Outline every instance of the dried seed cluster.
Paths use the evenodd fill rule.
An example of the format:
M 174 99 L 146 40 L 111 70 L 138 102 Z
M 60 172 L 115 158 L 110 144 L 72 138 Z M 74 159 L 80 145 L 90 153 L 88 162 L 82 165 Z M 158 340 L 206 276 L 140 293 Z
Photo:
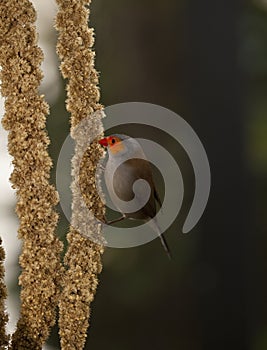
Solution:
M 101 226 L 95 221 L 94 217 L 104 217 L 104 206 L 99 197 L 95 184 L 95 173 L 97 164 L 102 154 L 100 147 L 95 140 L 85 150 L 84 146 L 89 139 L 93 140 L 98 135 L 103 134 L 102 119 L 102 107 L 99 103 L 98 75 L 94 67 L 94 53 L 91 48 L 93 44 L 93 30 L 88 28 L 89 11 L 86 7 L 92 1 L 78 0 L 57 0 L 59 10 L 56 21 L 56 27 L 59 33 L 57 49 L 61 62 L 61 70 L 63 77 L 68 79 L 67 92 L 67 109 L 71 114 L 71 124 L 72 136 L 75 141 L 75 154 L 72 161 L 72 174 L 73 178 L 72 189 L 73 198 L 71 227 L 67 237 L 69 245 L 65 258 L 67 269 L 63 284 L 63 289 L 59 305 L 60 313 L 59 321 L 61 342 L 62 349 L 83 349 L 85 343 L 87 329 L 89 324 L 90 304 L 94 297 L 98 282 L 97 274 L 102 270 L 101 257 L 103 249 L 102 244 L 98 244 L 86 237 L 101 237 Z
M 48 112 L 48 106 L 44 100 L 44 97 L 39 95 L 38 90 L 42 76 L 40 66 L 43 56 L 38 44 L 35 25 L 36 15 L 30 0 L 1 0 L 0 5 L 0 64 L 2 68 L 1 73 L 1 92 L 5 99 L 5 108 L 6 112 L 2 122 L 5 129 L 9 131 L 8 142 L 9 151 L 13 158 L 14 171 L 11 176 L 12 187 L 17 190 L 17 204 L 16 211 L 20 221 L 19 236 L 23 241 L 23 249 L 20 258 L 20 263 L 22 270 L 19 280 L 21 287 L 21 317 L 18 322 L 17 329 L 12 338 L 12 349 L 41 349 L 42 345 L 48 336 L 50 328 L 55 322 L 56 310 L 60 289 L 60 280 L 63 268 L 60 262 L 61 243 L 53 233 L 57 224 L 58 216 L 53 207 L 58 203 L 58 195 L 53 186 L 49 185 L 49 176 L 52 163 L 47 151 L 49 139 L 45 130 L 46 116 Z
M 5 311 L 5 300 L 7 296 L 7 292 L 6 287 L 4 281 L 4 264 L 5 254 L 4 250 L 2 246 L 2 241 L 0 237 L 0 350 L 4 350 L 8 344 L 9 340 L 9 336 L 6 333 L 6 325 L 8 321 L 8 317 Z

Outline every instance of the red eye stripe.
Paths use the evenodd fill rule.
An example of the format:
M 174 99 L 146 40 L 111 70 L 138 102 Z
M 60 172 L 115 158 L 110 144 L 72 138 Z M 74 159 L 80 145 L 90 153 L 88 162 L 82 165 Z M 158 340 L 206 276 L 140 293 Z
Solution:
M 110 147 L 115 145 L 119 143 L 121 141 L 118 137 L 114 136 L 110 136 L 108 139 L 108 142 Z

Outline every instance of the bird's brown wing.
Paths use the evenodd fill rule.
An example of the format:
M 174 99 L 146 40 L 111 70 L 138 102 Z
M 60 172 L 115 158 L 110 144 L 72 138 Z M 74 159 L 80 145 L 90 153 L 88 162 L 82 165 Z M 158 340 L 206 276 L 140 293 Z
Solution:
M 143 179 L 149 183 L 151 190 L 151 194 L 149 199 L 143 208 L 134 213 L 127 214 L 128 217 L 139 219 L 146 219 L 154 217 L 156 214 L 156 205 L 155 200 L 160 201 L 157 193 L 155 187 L 152 174 L 152 170 L 150 164 L 147 160 L 143 159 L 129 159 L 119 166 L 114 175 L 114 187 L 118 196 L 125 201 L 129 201 L 134 198 L 133 185 L 135 181 L 139 179 Z
M 158 193 L 155 187 L 154 188 L 154 196 L 160 207 L 162 207 L 162 203 L 161 198 L 160 198 Z

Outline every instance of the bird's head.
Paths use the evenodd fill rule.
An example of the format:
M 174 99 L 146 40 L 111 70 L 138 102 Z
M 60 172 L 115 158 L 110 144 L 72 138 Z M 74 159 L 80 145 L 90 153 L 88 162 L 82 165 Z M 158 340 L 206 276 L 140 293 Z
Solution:
M 108 136 L 100 140 L 99 139 L 99 144 L 108 149 L 109 155 L 114 156 L 123 154 L 127 152 L 127 143 L 123 141 L 129 139 L 129 137 L 125 135 L 117 134 L 113 134 L 115 135 Z
M 109 158 L 117 159 L 126 158 L 128 159 L 133 158 L 145 158 L 142 148 L 138 141 L 134 138 L 121 134 L 114 134 L 110 136 L 108 136 L 98 141 L 100 145 L 104 146 L 108 150 Z

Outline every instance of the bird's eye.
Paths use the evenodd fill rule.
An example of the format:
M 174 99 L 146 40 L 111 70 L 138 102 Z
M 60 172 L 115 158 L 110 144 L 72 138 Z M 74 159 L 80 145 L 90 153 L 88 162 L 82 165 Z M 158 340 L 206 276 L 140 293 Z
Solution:
M 112 142 L 113 145 L 115 142 L 116 142 L 114 138 L 113 138 L 111 142 Z

